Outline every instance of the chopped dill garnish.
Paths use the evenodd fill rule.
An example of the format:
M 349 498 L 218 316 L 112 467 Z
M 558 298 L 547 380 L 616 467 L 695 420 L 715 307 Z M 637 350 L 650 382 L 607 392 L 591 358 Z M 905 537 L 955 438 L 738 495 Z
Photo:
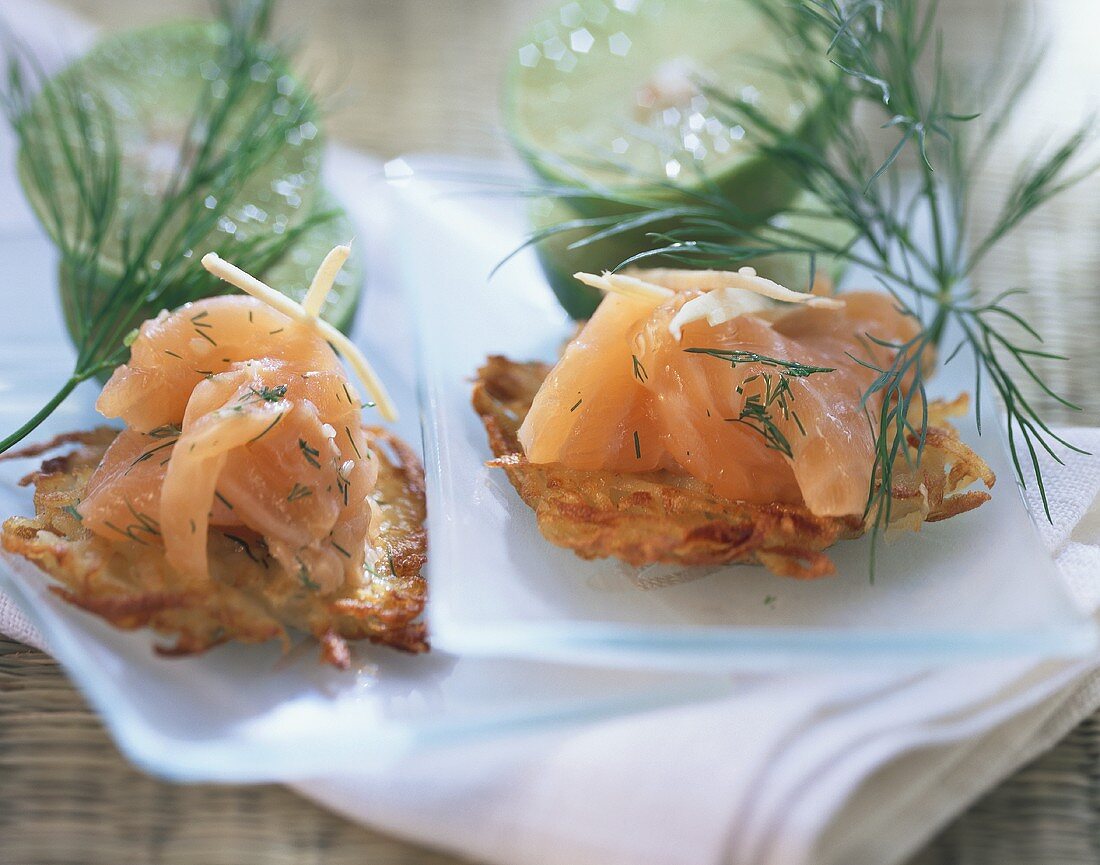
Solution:
M 788 439 L 777 423 L 773 409 L 778 410 L 784 420 L 791 418 L 790 405 L 794 398 L 788 377 L 782 374 L 759 373 L 746 379 L 737 389 L 740 394 L 744 385 L 759 380 L 764 382 L 764 393 L 755 393 L 746 397 L 738 418 L 728 418 L 727 421 L 744 424 L 762 435 L 768 448 L 779 451 L 789 458 L 794 456 Z
M 204 339 L 212 345 L 216 347 L 218 344 L 214 339 L 202 330 L 197 327 L 193 329 L 197 335 Z
M 137 515 L 139 522 L 134 524 L 129 524 L 124 530 L 111 522 L 105 522 L 104 525 L 128 539 L 143 546 L 149 545 L 146 539 L 139 537 L 137 533 L 143 533 L 149 536 L 156 536 L 161 533 L 147 523 L 149 518 L 134 512 L 131 505 L 131 511 Z
M 643 364 L 641 362 L 636 355 L 632 354 L 633 374 L 639 381 L 643 383 L 648 379 L 648 375 Z
M 183 360 L 183 357 L 177 353 L 173 351 L 168 349 L 164 349 L 164 353 L 175 358 Z
M 151 448 L 140 455 L 131 463 L 130 469 L 145 461 L 151 459 L 154 454 L 167 448 L 173 447 L 177 443 L 178 439 L 173 439 Z
M 330 543 L 336 550 L 350 560 L 351 556 L 349 551 L 336 542 L 336 540 L 330 537 Z
M 166 424 L 149 431 L 147 435 L 155 439 L 178 437 L 182 434 L 182 430 L 180 426 L 173 424 Z
M 570 408 L 570 412 L 574 412 L 583 402 L 583 398 L 579 398 L 575 404 Z
M 223 532 L 224 537 L 237 545 L 242 552 L 252 561 L 266 566 L 266 562 L 254 554 L 249 543 L 244 539 L 235 535 Z
M 127 508 L 137 521 L 141 529 L 151 534 L 156 535 L 160 534 L 158 522 L 152 518 L 136 510 L 131 502 L 127 500 Z
M 286 500 L 289 502 L 293 502 L 310 496 L 313 494 L 312 487 L 301 485 L 295 482 Z
M 320 451 L 310 446 L 306 440 L 298 438 L 298 446 L 306 461 L 312 466 L 319 469 L 321 465 L 317 458 Z
M 337 477 L 337 485 L 342 495 L 344 507 L 348 505 L 349 498 L 348 495 L 350 487 L 350 481 L 343 473 L 342 467 L 338 468 L 336 473 Z
M 770 594 L 765 597 L 763 602 L 765 606 L 771 607 L 775 604 L 777 599 L 776 596 Z
M 349 388 L 346 382 L 342 382 L 342 386 L 345 394 L 347 398 L 348 403 L 352 405 L 356 405 L 357 401 L 353 397 Z
M 269 331 L 269 335 L 274 335 L 282 332 L 286 329 L 283 327 L 281 327 L 276 329 Z
M 104 525 L 119 534 L 144 546 L 149 546 L 146 542 L 135 537 L 128 531 L 120 528 L 110 521 L 105 521 Z
M 71 505 L 67 505 L 62 508 L 63 510 L 79 522 L 83 522 L 83 518 L 75 506 Z
M 356 444 L 349 426 L 345 426 L 345 431 L 348 437 L 352 447 L 355 453 L 357 458 L 362 459 L 362 456 Z
M 238 401 L 245 404 L 261 401 L 270 403 L 277 402 L 283 399 L 287 392 L 286 384 L 274 386 L 263 386 L 259 390 L 250 386 L 247 393 L 243 395 Z
M 234 510 L 234 507 L 230 501 L 223 495 L 219 491 L 215 490 L 214 495 L 226 508 L 230 510 Z
M 633 434 L 634 450 L 635 448 L 636 459 L 641 459 L 641 450 L 639 433 L 636 429 Z
M 736 393 L 744 394 L 746 385 L 759 381 L 763 381 L 763 392 L 751 394 L 745 399 L 738 417 L 725 419 L 730 422 L 742 423 L 762 435 L 768 448 L 780 451 L 789 458 L 793 456 L 790 442 L 783 430 L 777 425 L 775 411 L 785 420 L 793 420 L 802 436 L 807 435 L 803 424 L 791 407 L 795 397 L 789 385 L 792 378 L 804 378 L 816 374 L 834 372 L 834 368 L 818 367 L 774 358 L 749 351 L 700 348 L 688 348 L 685 352 L 711 357 L 727 362 L 734 368 L 741 364 L 752 363 L 776 370 L 776 372 L 759 372 L 745 378 L 735 388 Z
M 252 443 L 259 440 L 269 432 L 280 421 L 284 414 L 283 412 L 280 412 L 264 430 L 251 439 L 250 439 L 248 443 Z
M 208 322 L 202 321 L 209 315 L 208 311 L 204 311 L 190 318 L 190 320 L 195 328 L 211 328 L 214 326 Z
M 299 580 L 304 587 L 310 590 L 318 590 L 321 586 L 311 579 L 308 568 L 299 556 L 295 558 L 299 566 L 298 575 Z

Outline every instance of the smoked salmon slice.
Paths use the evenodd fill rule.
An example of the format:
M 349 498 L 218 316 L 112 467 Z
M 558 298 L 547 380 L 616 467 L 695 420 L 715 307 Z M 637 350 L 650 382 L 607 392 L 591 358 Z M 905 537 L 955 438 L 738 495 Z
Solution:
M 892 345 L 902 344 L 917 333 L 917 323 L 900 312 L 889 297 L 880 293 L 846 292 L 827 308 L 773 302 L 714 325 L 703 319 L 671 326 L 684 305 L 706 293 L 687 276 L 674 271 L 653 279 L 672 288 L 663 295 L 609 294 L 548 374 L 517 434 L 529 462 L 580 470 L 642 473 L 660 469 L 695 477 L 724 499 L 759 504 L 804 505 L 814 516 L 837 517 L 863 513 L 872 477 L 878 403 L 864 397 L 879 369 L 893 361 Z M 796 363 L 797 375 L 771 361 Z
M 104 415 L 125 421 L 128 427 L 112 444 L 92 478 L 79 509 L 86 528 L 106 538 L 163 547 L 168 562 L 182 577 L 199 582 L 208 579 L 207 554 L 208 527 L 243 528 L 261 537 L 274 559 L 309 588 L 328 594 L 363 572 L 371 519 L 370 497 L 378 473 L 360 417 L 362 407 L 333 349 L 311 329 L 249 296 L 227 296 L 198 301 L 144 323 L 133 343 L 130 362 L 116 369 L 96 405 Z

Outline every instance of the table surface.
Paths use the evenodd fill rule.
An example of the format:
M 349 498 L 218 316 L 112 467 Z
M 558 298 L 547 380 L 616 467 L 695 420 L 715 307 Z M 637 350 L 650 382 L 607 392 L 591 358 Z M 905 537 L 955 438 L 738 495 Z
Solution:
M 0 637 L 0 864 L 5 865 L 116 865 L 252 863 L 299 865 L 355 863 L 440 865 L 457 861 L 343 821 L 278 786 L 174 786 L 146 777 L 122 761 L 96 717 L 50 657 Z M 501 68 L 524 23 L 548 4 L 537 0 L 317 0 L 283 4 L 277 26 L 300 39 L 303 69 L 316 70 L 330 109 L 331 137 L 385 157 L 411 151 L 444 151 L 483 155 L 504 153 L 496 109 Z M 1085 721 L 1055 749 L 1016 773 L 945 828 L 911 865 L 1044 864 L 1100 863 L 1100 714 Z M 1077 356 L 1097 348 L 1100 302 L 1092 294 L 1100 253 L 1100 217 L 1095 206 L 1100 182 L 1058 201 L 977 278 L 982 285 L 1042 284 L 1059 291 L 1059 304 L 1033 303 L 1023 313 L 1042 324 L 1053 346 L 1072 345 Z M 1030 128 L 1047 130 L 1097 103 L 1100 61 L 1089 47 L 1100 34 L 1097 0 L 1044 0 L 1030 13 L 1054 34 L 1053 71 L 1031 116 Z M 943 0 L 949 49 L 980 63 L 1005 15 L 1024 7 L 1020 0 Z M 208 0 L 66 0 L 65 4 L 108 30 L 207 12 Z M 1086 362 L 1051 369 L 1055 383 L 1084 406 L 1083 415 L 1055 415 L 1060 422 L 1100 423 L 1100 398 Z M 995 192 L 998 178 L 994 166 L 988 187 Z

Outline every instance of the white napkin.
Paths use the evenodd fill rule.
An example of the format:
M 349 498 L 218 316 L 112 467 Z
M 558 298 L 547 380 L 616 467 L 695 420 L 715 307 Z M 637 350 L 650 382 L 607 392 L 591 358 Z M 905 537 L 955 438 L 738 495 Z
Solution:
M 465 747 L 419 752 L 396 768 L 351 778 L 321 779 L 297 786 L 303 793 L 348 816 L 401 836 L 489 862 L 513 865 L 682 865 L 688 863 L 755 865 L 891 865 L 904 859 L 939 827 L 1014 768 L 1050 746 L 1100 703 L 1100 657 L 1069 663 L 998 662 L 952 667 L 925 674 L 845 673 L 759 676 L 743 681 L 733 695 L 720 701 L 657 710 L 548 733 L 482 741 Z M 1093 507 L 1100 487 L 1100 459 L 1071 455 L 1067 466 L 1046 465 L 1055 520 L 1042 531 L 1079 603 L 1094 612 L 1100 602 L 1100 510 Z M 0 15 L 34 50 L 56 58 L 87 39 L 88 30 L 32 0 L 6 0 Z M 376 165 L 342 150 L 329 164 L 337 188 L 354 188 Z M 16 606 L 0 594 L 0 632 L 41 648 L 42 642 Z M 1100 454 L 1100 429 L 1069 432 L 1080 445 Z M 0 167 L 0 192 L 16 189 Z M 10 145 L 0 133 L 0 158 Z M 1000 494 L 1013 494 L 1005 477 Z
M 855 674 L 771 675 L 747 681 L 737 693 L 722 701 L 653 711 L 560 732 L 417 755 L 395 771 L 375 776 L 321 780 L 297 786 L 302 792 L 351 818 L 486 862 L 531 865 L 673 865 L 679 863 L 750 865 L 887 865 L 903 861 L 941 826 L 1014 769 L 1051 746 L 1100 705 L 1100 656 L 1072 662 L 989 662 L 954 666 L 919 675 Z M 1100 555 L 1099 508 L 1091 508 L 1100 490 L 1100 458 L 1072 455 L 1064 468 L 1044 460 L 1055 521 L 1043 531 L 1077 598 L 1095 611 Z M 1072 441 L 1100 454 L 1100 430 L 1066 430 Z

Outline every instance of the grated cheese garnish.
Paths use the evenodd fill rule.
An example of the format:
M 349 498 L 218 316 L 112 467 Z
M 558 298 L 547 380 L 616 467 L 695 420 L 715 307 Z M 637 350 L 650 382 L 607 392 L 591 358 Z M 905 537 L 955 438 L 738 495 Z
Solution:
M 780 284 L 758 275 L 754 268 L 746 266 L 734 271 L 700 270 L 660 271 L 662 277 L 674 281 L 678 288 L 702 290 L 707 293 L 687 301 L 669 323 L 670 333 L 679 341 L 684 326 L 695 321 L 706 320 L 709 325 L 715 326 L 742 314 L 760 311 L 770 306 L 769 301 L 802 304 L 810 307 L 836 309 L 844 306 L 840 300 L 791 290 Z M 578 273 L 573 275 L 582 283 L 606 292 L 661 301 L 677 294 L 673 289 L 636 276 L 605 271 L 600 275 Z
M 384 385 L 360 350 L 343 333 L 310 310 L 319 309 L 331 288 L 337 272 L 351 250 L 347 246 L 334 248 L 325 259 L 315 276 L 306 299 L 310 307 L 300 304 L 232 264 L 223 260 L 215 252 L 207 253 L 200 262 L 207 271 L 244 292 L 265 302 L 273 308 L 295 321 L 313 328 L 342 355 L 371 396 L 383 418 L 390 422 L 397 421 L 397 411 Z
M 586 285 L 606 292 L 647 299 L 663 300 L 673 296 L 675 292 L 669 289 L 633 276 L 622 274 L 615 274 L 605 270 L 601 275 L 590 274 L 581 272 L 574 274 L 574 278 Z

